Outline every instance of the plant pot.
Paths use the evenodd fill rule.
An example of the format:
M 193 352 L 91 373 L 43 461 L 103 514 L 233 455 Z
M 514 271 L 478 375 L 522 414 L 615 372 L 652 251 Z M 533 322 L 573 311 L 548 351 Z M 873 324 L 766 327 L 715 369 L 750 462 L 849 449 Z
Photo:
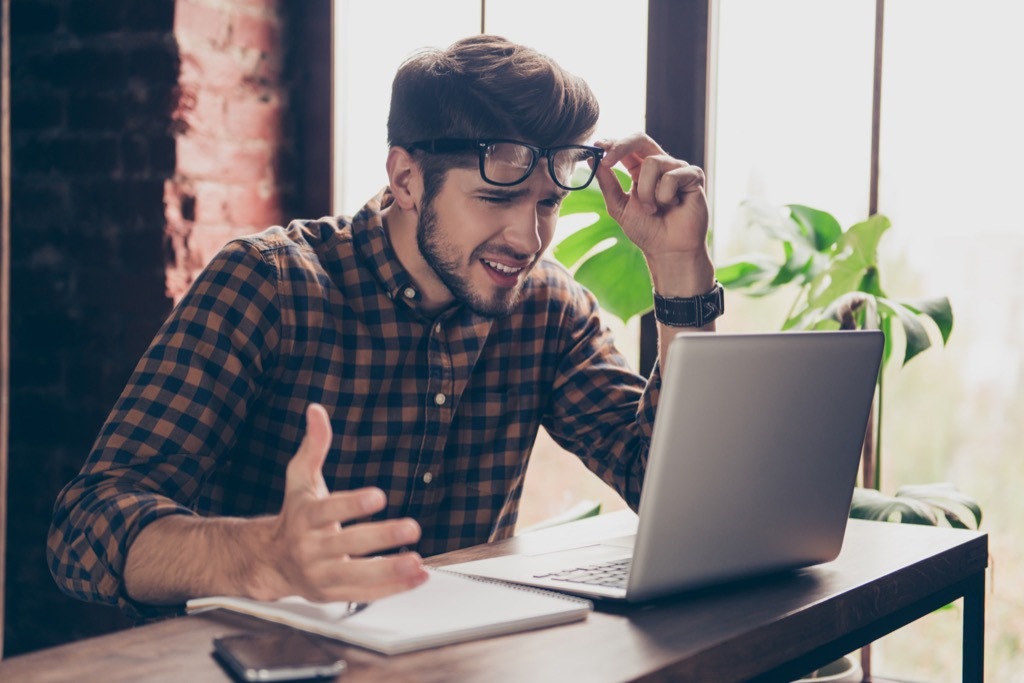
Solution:
M 862 683 L 863 677 L 863 672 L 859 661 L 851 654 L 827 664 L 792 683 Z

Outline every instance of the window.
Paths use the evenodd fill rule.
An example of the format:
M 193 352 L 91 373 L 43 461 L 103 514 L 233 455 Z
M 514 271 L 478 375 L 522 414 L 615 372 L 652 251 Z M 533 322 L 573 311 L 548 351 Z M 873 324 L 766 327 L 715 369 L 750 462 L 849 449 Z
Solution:
M 956 321 L 948 347 L 929 351 L 904 368 L 887 372 L 882 482 L 888 492 L 905 483 L 948 481 L 980 500 L 996 572 L 989 599 L 986 668 L 993 681 L 1017 677 L 1024 645 L 1024 553 L 1018 540 L 1024 536 L 1024 467 L 1018 453 L 1024 433 L 1024 342 L 1024 222 L 1016 204 L 1023 184 L 1024 108 L 1016 75 L 1024 61 L 1024 46 L 1015 38 L 1024 19 L 1024 6 L 992 0 L 966 4 L 948 0 L 890 0 L 886 3 L 881 105 L 879 209 L 894 225 L 879 244 L 884 288 L 899 298 L 950 296 Z M 868 216 L 874 3 L 855 0 L 719 0 L 717 94 L 712 187 L 717 262 L 756 246 L 742 228 L 737 205 L 747 197 L 778 203 L 803 203 L 833 212 L 845 227 Z M 959 680 L 959 652 L 933 644 L 958 637 L 959 613 L 955 609 L 933 615 L 886 638 L 873 648 L 875 673 L 937 682 Z M 790 301 L 747 300 L 734 295 L 721 328 L 766 329 L 780 326 Z

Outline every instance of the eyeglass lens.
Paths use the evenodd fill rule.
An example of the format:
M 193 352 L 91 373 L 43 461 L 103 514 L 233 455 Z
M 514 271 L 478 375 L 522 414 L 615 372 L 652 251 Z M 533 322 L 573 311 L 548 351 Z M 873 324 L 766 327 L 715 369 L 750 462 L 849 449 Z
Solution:
M 484 154 L 484 173 L 487 180 L 503 184 L 514 184 L 522 181 L 529 175 L 537 161 L 534 149 L 516 143 L 500 142 L 488 145 Z M 593 152 L 583 147 L 568 147 L 554 150 L 548 166 L 554 173 L 554 180 L 561 185 L 571 189 L 582 187 L 589 183 L 592 172 L 588 160 L 594 157 Z M 586 169 L 587 173 L 575 174 L 578 169 Z

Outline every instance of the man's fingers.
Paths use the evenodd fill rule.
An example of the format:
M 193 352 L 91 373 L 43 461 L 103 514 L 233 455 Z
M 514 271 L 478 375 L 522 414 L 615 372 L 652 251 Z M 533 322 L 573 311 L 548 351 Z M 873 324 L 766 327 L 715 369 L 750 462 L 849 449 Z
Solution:
M 327 411 L 320 404 L 312 403 L 306 409 L 306 431 L 298 450 L 289 463 L 286 475 L 286 494 L 293 491 L 313 492 L 318 496 L 327 495 L 327 490 L 323 478 L 322 469 L 333 438 L 333 433 Z
M 345 561 L 324 561 L 311 566 L 309 573 L 312 585 L 317 586 L 310 598 L 321 601 L 337 601 L 342 600 L 368 602 L 396 593 L 413 588 L 427 580 L 428 575 L 418 554 L 409 552 L 385 557 L 362 558 Z
M 334 492 L 319 500 L 309 503 L 305 508 L 303 513 L 305 522 L 312 528 L 329 526 L 333 528 L 339 523 L 343 524 L 350 521 L 368 517 L 384 509 L 386 505 L 386 497 L 381 489 L 372 487 L 350 491 Z
M 419 542 L 421 535 L 421 528 L 413 519 L 401 519 L 351 525 L 335 533 L 328 534 L 317 539 L 317 551 L 325 557 L 370 556 L 404 546 L 410 546 Z
M 609 168 L 620 162 L 624 165 L 627 170 L 632 174 L 638 164 L 644 159 L 653 155 L 661 155 L 667 152 L 655 141 L 643 132 L 637 132 L 615 140 L 604 140 L 594 143 L 605 150 L 605 158 L 601 163 L 607 163 Z

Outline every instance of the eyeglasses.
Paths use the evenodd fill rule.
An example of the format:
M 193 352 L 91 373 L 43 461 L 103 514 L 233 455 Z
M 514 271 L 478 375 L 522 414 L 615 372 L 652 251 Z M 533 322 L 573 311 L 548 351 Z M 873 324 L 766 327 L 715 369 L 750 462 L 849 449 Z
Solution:
M 512 186 L 520 183 L 530 176 L 540 158 L 547 158 L 550 175 L 557 186 L 567 190 L 578 190 L 586 188 L 592 181 L 598 164 L 604 155 L 604 150 L 598 147 L 581 145 L 568 145 L 543 148 L 517 141 L 500 139 L 488 140 L 458 139 L 447 138 L 412 143 L 406 147 L 411 150 L 422 150 L 432 153 L 451 153 L 477 150 L 479 157 L 479 170 L 484 181 L 497 186 Z

